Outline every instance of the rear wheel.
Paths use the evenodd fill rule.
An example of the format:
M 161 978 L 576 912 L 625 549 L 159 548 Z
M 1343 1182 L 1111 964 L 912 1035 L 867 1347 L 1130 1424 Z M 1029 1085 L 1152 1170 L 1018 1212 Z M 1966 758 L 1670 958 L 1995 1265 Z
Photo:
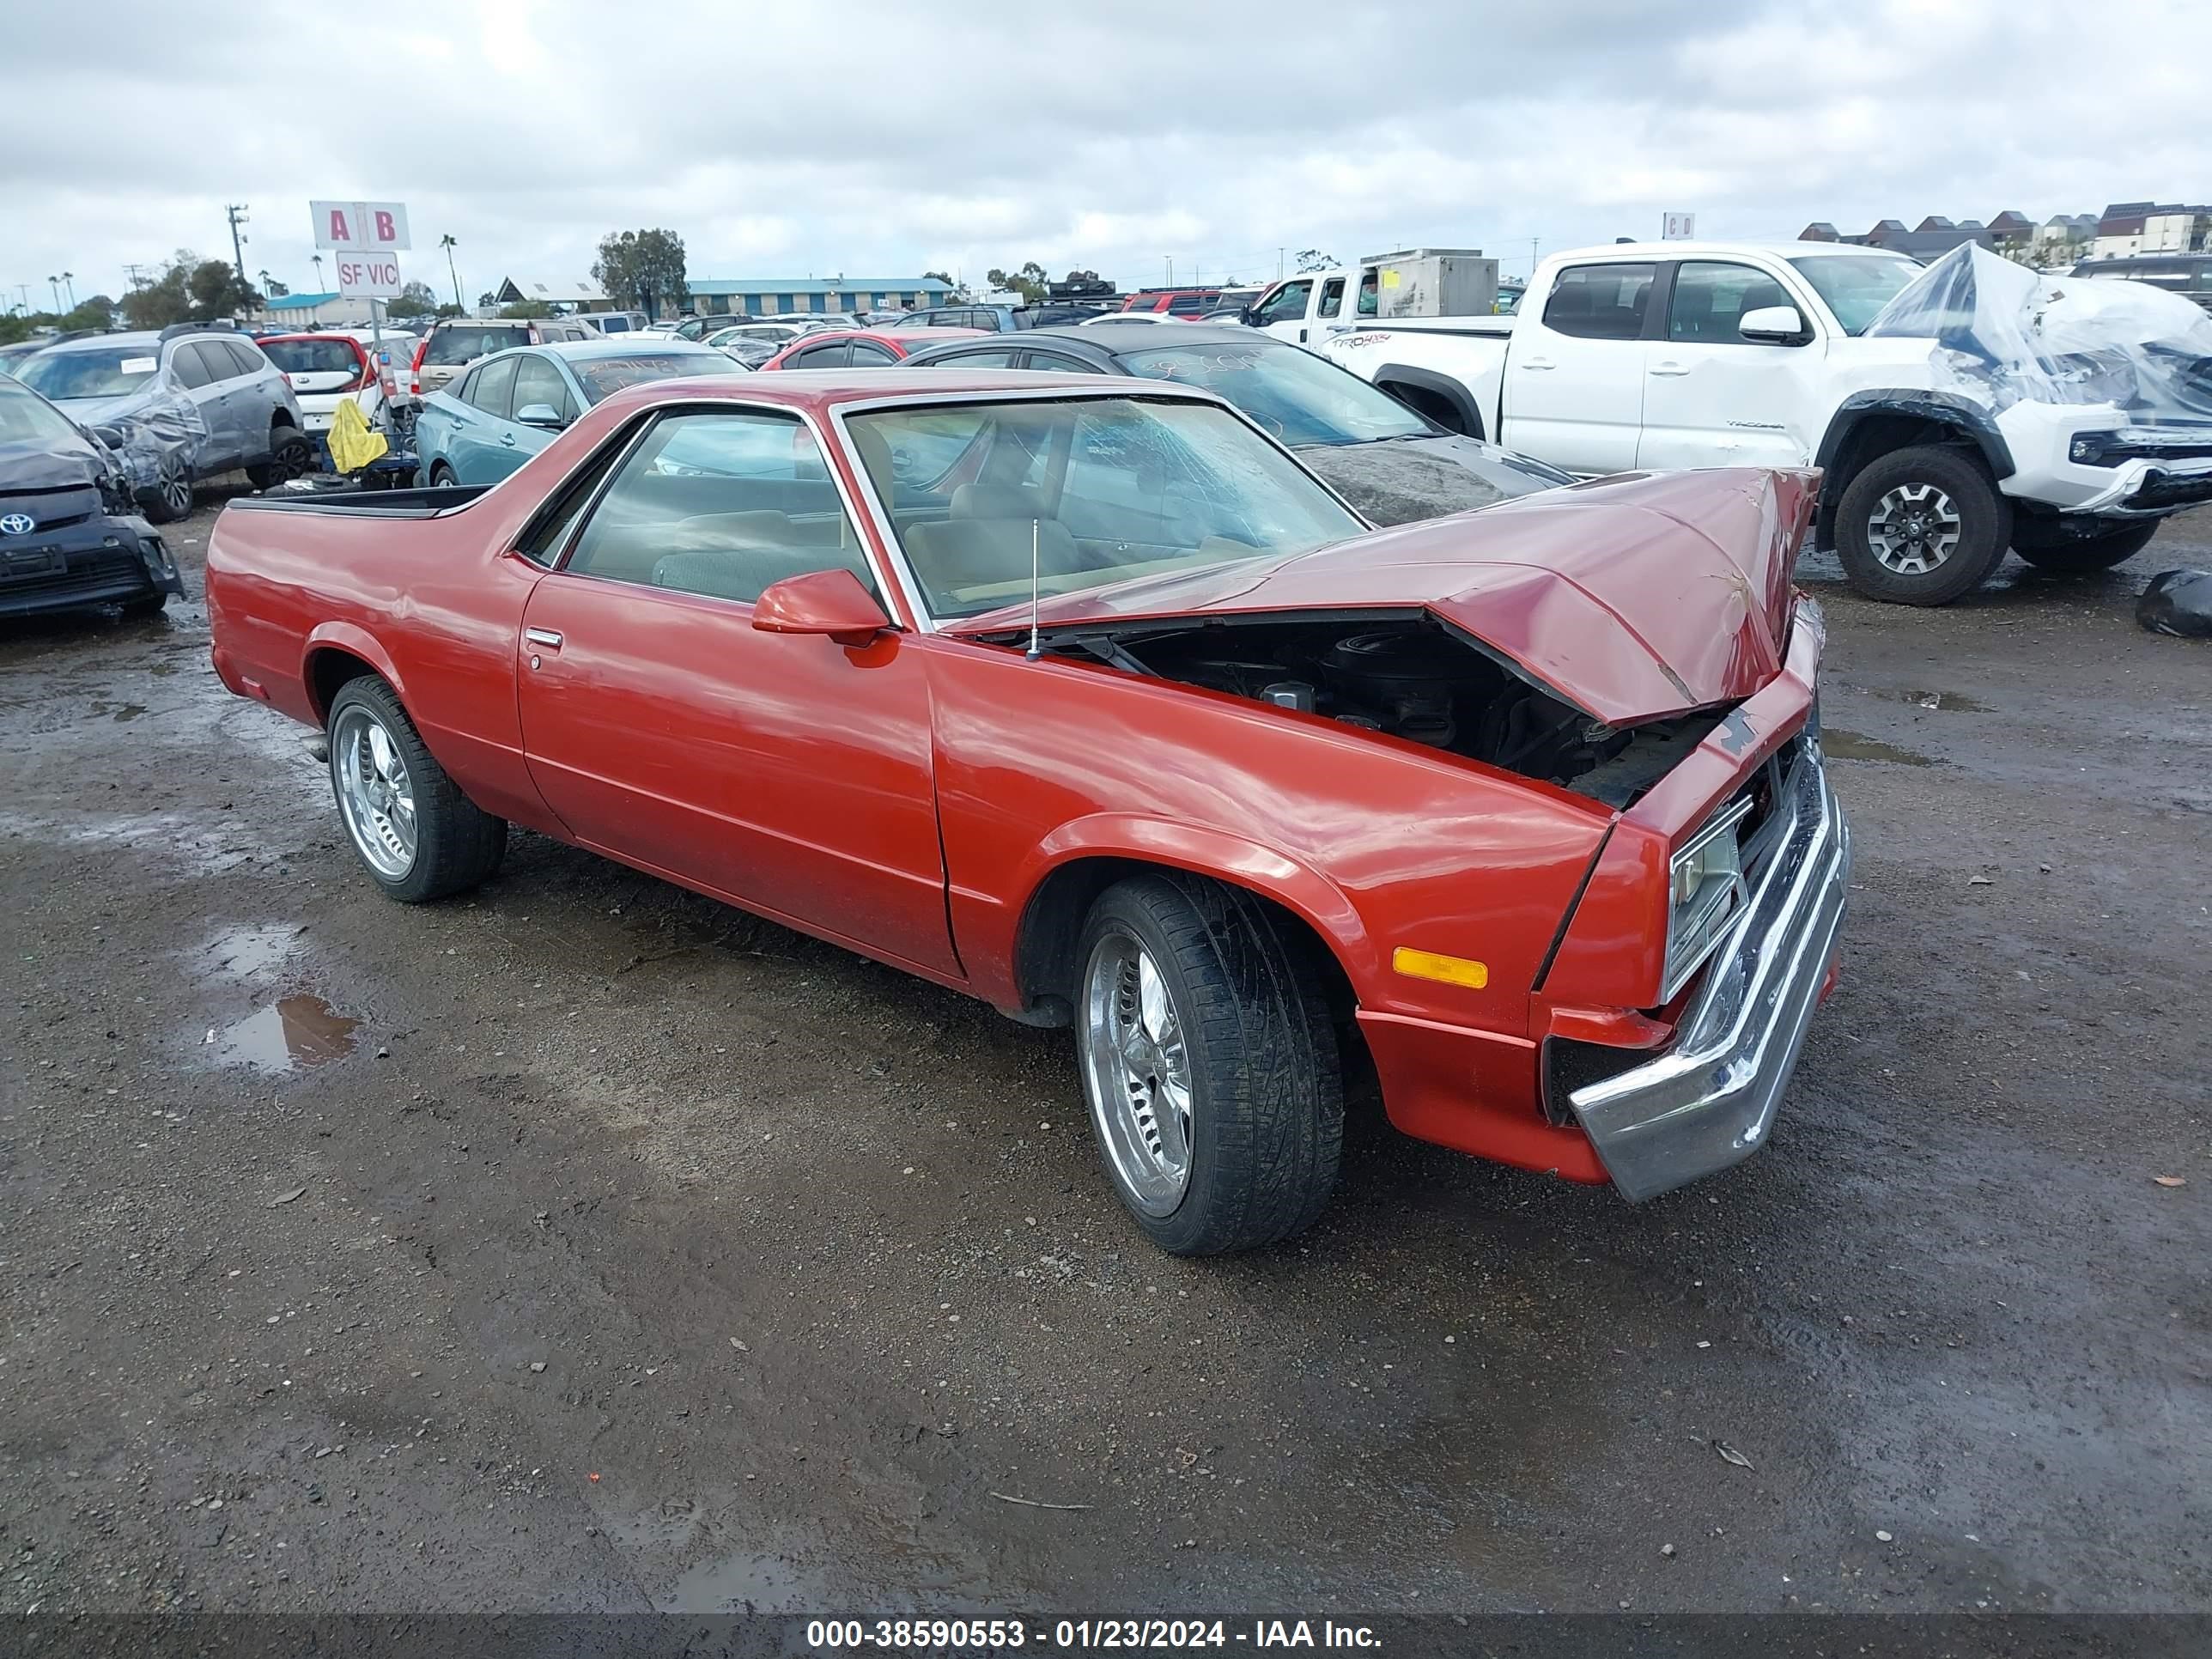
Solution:
M 483 812 L 465 797 L 422 743 L 395 694 L 382 680 L 365 676 L 346 682 L 332 700 L 327 724 L 329 769 L 340 814 L 357 854 L 374 880 L 390 896 L 406 903 L 440 899 L 477 885 L 495 871 L 504 853 L 507 823 Z
M 2112 568 L 2146 548 L 2157 532 L 2160 520 L 2124 524 L 2086 535 L 2070 534 L 2061 520 L 2021 520 L 2014 528 L 2012 547 L 2024 560 L 2039 568 L 2057 574 L 2089 574 Z
M 257 489 L 265 490 L 290 479 L 301 477 L 314 470 L 314 455 L 311 441 L 295 428 L 283 426 L 272 428 L 269 460 L 246 469 L 249 480 Z
M 180 456 L 172 453 L 161 459 L 154 484 L 140 496 L 148 520 L 156 525 L 178 521 L 189 515 L 193 505 L 192 481 Z
M 1265 1246 L 1304 1231 L 1324 1208 L 1336 1182 L 1344 1117 L 1338 1055 L 1325 998 L 1308 952 L 1267 906 L 1236 890 L 1184 876 L 1139 875 L 1109 887 L 1095 903 L 1083 934 L 1075 1018 L 1085 1089 L 1108 1172 L 1121 1200 L 1154 1243 L 1174 1255 L 1218 1254 Z
M 2012 534 L 2012 510 L 1980 460 L 1955 447 L 1919 445 L 1881 456 L 1859 471 L 1843 491 L 1837 512 L 1837 549 L 1848 579 L 1860 592 L 1888 602 L 1925 606 L 1948 604 L 1979 586 L 2002 559 Z
M 457 478 L 450 468 L 443 461 L 432 464 L 428 476 L 429 485 L 434 488 L 449 488 L 457 486 Z

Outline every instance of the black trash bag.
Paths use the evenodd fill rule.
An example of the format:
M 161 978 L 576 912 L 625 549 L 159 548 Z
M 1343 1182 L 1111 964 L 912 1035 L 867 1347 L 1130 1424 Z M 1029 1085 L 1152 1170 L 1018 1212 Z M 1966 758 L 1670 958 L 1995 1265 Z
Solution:
M 2148 631 L 2181 637 L 2212 639 L 2212 571 L 2173 569 L 2154 574 L 2138 602 L 2135 614 L 2140 625 Z

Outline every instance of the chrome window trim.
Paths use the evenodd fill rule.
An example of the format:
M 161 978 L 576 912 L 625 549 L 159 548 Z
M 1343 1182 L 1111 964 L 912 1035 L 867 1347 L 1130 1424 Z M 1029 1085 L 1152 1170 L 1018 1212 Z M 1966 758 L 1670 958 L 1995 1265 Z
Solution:
M 893 586 L 886 580 L 882 550 L 871 544 L 875 527 L 860 511 L 835 462 L 836 453 L 821 423 L 809 411 L 787 403 L 733 398 L 684 399 L 647 407 L 635 431 L 625 439 L 617 439 L 622 449 L 601 481 L 548 573 L 671 593 L 684 592 L 568 570 L 574 545 L 599 509 L 613 483 L 649 434 L 671 416 L 704 413 L 764 414 L 805 427 L 815 441 L 855 540 L 877 580 L 880 592 L 888 596 Z M 605 451 L 603 445 L 574 467 L 545 498 L 549 501 L 573 477 L 595 463 Z M 889 625 L 901 631 L 911 631 L 893 615 Z M 752 607 L 747 602 L 724 599 L 721 603 Z M 690 597 L 715 600 L 719 596 L 694 594 Z M 926 614 L 917 606 L 914 611 L 917 620 Z M 866 474 L 855 460 L 854 471 Z

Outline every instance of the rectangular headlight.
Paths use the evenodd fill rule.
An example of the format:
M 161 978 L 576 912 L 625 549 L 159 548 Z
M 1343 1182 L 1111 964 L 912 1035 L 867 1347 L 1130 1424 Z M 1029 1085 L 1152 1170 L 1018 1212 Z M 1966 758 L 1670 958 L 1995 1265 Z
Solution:
M 1660 1000 L 1669 1001 L 1710 954 L 1747 901 L 1735 830 L 1753 805 L 1746 798 L 1723 810 L 1670 859 L 1669 916 L 1665 976 Z

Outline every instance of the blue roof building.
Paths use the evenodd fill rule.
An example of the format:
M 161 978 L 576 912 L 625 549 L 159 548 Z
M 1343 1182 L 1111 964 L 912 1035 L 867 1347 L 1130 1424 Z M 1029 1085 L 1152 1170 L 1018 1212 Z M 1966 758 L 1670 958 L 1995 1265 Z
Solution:
M 798 313 L 862 312 L 928 307 L 945 303 L 953 292 L 952 285 L 935 277 L 860 277 L 751 279 L 691 276 L 686 280 L 691 296 L 687 308 L 697 315 L 726 312 L 758 315 L 775 315 Z

